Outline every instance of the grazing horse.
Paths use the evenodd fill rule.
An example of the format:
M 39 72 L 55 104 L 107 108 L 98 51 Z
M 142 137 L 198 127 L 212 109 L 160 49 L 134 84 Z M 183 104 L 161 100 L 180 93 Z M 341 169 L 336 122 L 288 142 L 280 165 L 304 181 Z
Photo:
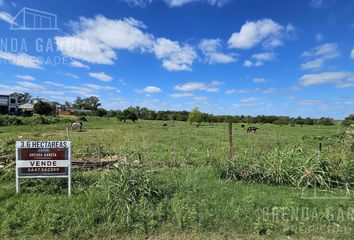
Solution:
M 76 132 L 79 130 L 79 131 L 83 131 L 82 130 L 83 125 L 82 122 L 72 122 L 71 125 L 73 131 Z
M 256 133 L 256 132 L 259 128 L 252 126 L 247 128 L 247 133 L 253 133 L 251 132 L 255 133 Z

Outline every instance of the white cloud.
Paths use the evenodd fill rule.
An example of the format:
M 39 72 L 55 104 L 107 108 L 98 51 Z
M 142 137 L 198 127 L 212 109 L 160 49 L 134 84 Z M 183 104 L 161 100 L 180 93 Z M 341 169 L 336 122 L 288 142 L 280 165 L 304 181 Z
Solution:
M 152 36 L 143 32 L 142 29 L 146 28 L 143 23 L 132 18 L 128 18 L 121 20 L 113 20 L 105 18 L 104 16 L 99 15 L 92 19 L 81 17 L 79 21 L 71 23 L 75 34 L 67 36 L 57 36 L 55 39 L 58 49 L 66 56 L 92 63 L 101 64 L 113 64 L 117 57 L 114 49 L 123 49 L 131 51 L 138 49 L 143 51 L 151 47 L 153 43 Z
M 189 82 L 187 83 L 175 86 L 174 88 L 177 90 L 182 91 L 197 91 L 195 90 L 210 92 L 218 92 L 219 90 L 219 88 L 213 86 L 212 84 L 208 85 L 203 83 L 197 82 Z
M 351 72 L 340 71 L 342 72 L 326 72 L 315 74 L 308 74 L 304 75 L 299 79 L 299 83 L 304 86 L 327 84 L 331 83 L 335 84 L 337 88 L 344 88 L 349 87 L 354 85 L 354 74 Z
M 323 5 L 323 0 L 311 0 L 310 2 L 310 6 L 314 8 L 318 8 L 321 7 L 322 3 Z
M 75 79 L 79 79 L 79 76 L 75 74 L 69 73 L 65 73 L 64 75 Z
M 194 50 L 190 45 L 186 44 L 181 47 L 178 42 L 172 41 L 168 39 L 164 38 L 160 38 L 156 40 L 154 45 L 153 50 L 155 54 L 158 59 L 162 60 L 163 66 L 166 69 L 170 71 L 190 71 L 194 60 L 196 59 L 197 55 Z
M 205 2 L 212 6 L 221 7 L 222 7 L 226 4 L 232 1 L 233 0 L 164 0 L 165 3 L 170 7 L 180 7 L 189 3 L 196 2 Z M 152 3 L 153 0 L 120 0 L 127 3 L 131 6 L 136 7 L 141 7 L 141 8 L 145 7 L 149 4 Z
M 323 103 L 323 102 L 317 99 L 302 99 L 304 100 L 300 100 L 298 103 L 298 104 L 303 105 L 322 105 Z
M 245 60 L 243 66 L 248 67 L 258 67 L 264 65 L 265 60 L 266 61 L 270 61 L 273 60 L 276 56 L 276 54 L 271 52 L 265 52 L 261 53 L 254 54 L 250 57 L 254 60 Z
M 222 45 L 222 43 L 220 39 L 202 39 L 198 47 L 202 51 L 206 58 L 206 62 L 210 64 L 219 63 L 228 63 L 236 61 L 235 57 L 232 55 L 225 54 L 219 51 Z
M 44 83 L 51 86 L 59 87 L 63 87 L 64 85 L 60 83 L 53 82 L 49 81 L 45 81 Z
M 108 90 L 106 91 L 113 90 L 117 90 L 116 88 L 108 86 L 104 86 L 95 84 L 83 84 L 83 86 L 84 86 L 91 89 L 96 90 Z
M 267 79 L 263 78 L 253 78 L 252 82 L 253 81 L 255 83 L 263 83 L 267 82 Z
M 197 101 L 204 101 L 208 100 L 208 98 L 204 96 L 195 96 L 193 99 Z
M 241 27 L 240 32 L 236 32 L 232 34 L 228 41 L 229 46 L 230 48 L 249 49 L 261 43 L 266 48 L 272 48 L 283 45 L 283 41 L 290 33 L 294 32 L 294 27 L 291 25 L 283 26 L 279 24 L 271 19 L 264 19 L 256 21 L 248 21 Z
M 325 61 L 330 59 L 334 59 L 340 56 L 338 49 L 338 47 L 336 43 L 328 43 L 316 47 L 310 50 L 311 51 L 306 51 L 301 54 L 301 57 L 312 59 L 308 61 L 302 64 L 301 63 L 301 68 L 305 70 L 308 69 L 314 69 L 321 68 L 325 62 Z
M 351 58 L 354 59 L 354 47 L 351 51 Z
M 225 94 L 237 94 L 244 93 L 247 91 L 243 90 L 234 89 L 230 89 L 226 91 L 225 90 Z
M 180 98 L 186 97 L 190 97 L 194 96 L 190 93 L 176 93 L 169 95 L 174 98 Z
M 109 82 L 113 80 L 113 78 L 112 77 L 108 75 L 103 72 L 90 72 L 89 75 L 90 77 L 95 78 L 97 79 L 105 82 Z
M 260 61 L 268 61 L 273 60 L 276 56 L 276 54 L 269 52 L 264 52 L 262 53 L 254 54 L 253 53 L 252 58 Z
M 322 41 L 324 37 L 323 36 L 321 33 L 318 33 L 316 36 L 316 40 L 318 41 Z
M 24 53 L 20 53 L 16 54 L 14 53 L 4 52 L 0 51 L 0 58 L 5 60 L 9 62 L 14 65 L 23 67 L 28 68 L 42 69 L 41 68 L 41 63 L 38 58 L 28 55 Z
M 22 81 L 20 81 L 16 83 L 23 87 L 28 88 L 26 89 L 37 91 L 41 90 L 45 90 L 46 88 L 41 85 L 30 82 Z
M 27 81 L 31 81 L 35 80 L 35 77 L 28 75 L 16 75 L 17 78 L 22 79 Z
M 205 84 L 197 82 L 191 82 L 184 84 L 175 86 L 176 91 L 177 90 L 184 91 L 192 91 L 199 90 L 205 88 Z
M 209 5 L 214 6 L 221 7 L 233 0 L 163 0 L 171 7 L 180 7 L 186 4 L 193 2 L 207 2 Z
M 159 88 L 154 86 L 147 86 L 149 87 L 145 87 L 143 90 L 144 92 L 149 93 L 156 93 L 161 92 L 163 91 Z
M 91 68 L 87 65 L 75 60 L 73 60 L 70 64 L 71 66 L 79 68 L 84 68 L 89 69 Z

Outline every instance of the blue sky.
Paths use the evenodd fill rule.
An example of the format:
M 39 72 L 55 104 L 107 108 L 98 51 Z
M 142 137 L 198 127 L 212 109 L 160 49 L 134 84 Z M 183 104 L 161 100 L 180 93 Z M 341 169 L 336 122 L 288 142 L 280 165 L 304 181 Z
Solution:
M 338 0 L 181 0 L 111 0 L 91 1 L 75 0 L 65 3 L 61 1 L 20 1 L 0 0 L 0 94 L 7 94 L 14 91 L 25 92 L 59 102 L 72 101 L 78 96 L 85 97 L 93 95 L 99 97 L 104 107 L 108 109 L 120 109 L 133 105 L 145 106 L 155 110 L 189 110 L 197 106 L 203 111 L 216 114 L 249 115 L 282 115 L 310 117 L 327 116 L 340 119 L 354 112 L 354 5 L 354 1 Z M 57 15 L 57 28 L 53 25 L 55 20 L 38 25 L 39 19 L 46 14 L 36 17 L 38 24 L 34 25 L 30 9 L 48 12 Z M 27 15 L 24 26 L 22 16 Z M 30 8 L 20 14 L 24 7 Z

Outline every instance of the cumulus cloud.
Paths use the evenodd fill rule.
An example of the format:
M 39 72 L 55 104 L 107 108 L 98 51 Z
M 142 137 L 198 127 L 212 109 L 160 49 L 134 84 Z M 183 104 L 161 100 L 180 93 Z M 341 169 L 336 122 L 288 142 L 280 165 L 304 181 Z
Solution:
M 315 74 L 308 74 L 304 75 L 299 79 L 299 83 L 304 86 L 319 85 L 324 84 L 328 84 L 332 83 L 333 84 L 338 88 L 346 88 L 354 85 L 354 74 L 351 72 L 342 71 L 338 72 L 326 72 Z
M 76 59 L 70 64 L 75 67 L 90 68 L 77 60 L 80 60 L 95 64 L 105 64 L 112 65 L 118 59 L 116 50 L 138 51 L 141 53 L 147 52 L 154 53 L 157 58 L 161 60 L 164 68 L 170 71 L 187 71 L 191 70 L 191 66 L 197 55 L 193 48 L 187 44 L 182 45 L 178 42 L 165 38 L 159 38 L 155 39 L 153 35 L 145 32 L 147 27 L 141 22 L 133 18 L 126 18 L 121 20 L 113 19 L 108 19 L 101 15 L 97 15 L 94 19 L 81 17 L 78 22 L 72 22 L 71 25 L 74 33 L 66 36 L 59 36 L 55 37 L 56 44 L 59 51 L 65 56 L 71 57 Z
M 177 84 L 174 88 L 177 90 L 182 91 L 197 91 L 195 90 L 210 92 L 215 92 L 219 91 L 219 88 L 215 87 L 211 84 L 207 84 L 199 82 L 189 82 L 184 84 L 178 85 Z
M 264 62 L 268 61 L 272 61 L 276 56 L 276 54 L 271 52 L 265 52 L 261 53 L 253 54 L 249 60 L 245 60 L 243 66 L 248 67 L 258 67 L 264 65 Z
M 244 24 L 239 31 L 232 34 L 228 41 L 229 47 L 232 48 L 245 49 L 249 49 L 259 44 L 262 44 L 264 48 L 274 48 L 283 45 L 284 39 L 294 32 L 294 27 L 289 24 L 286 26 L 281 25 L 271 19 L 264 19 L 256 21 L 249 21 Z
M 95 78 L 97 79 L 105 82 L 109 82 L 113 80 L 113 78 L 112 77 L 108 75 L 103 72 L 90 72 L 89 75 L 90 77 Z
M 186 44 L 184 46 L 180 46 L 179 42 L 174 41 L 164 38 L 160 38 L 156 40 L 154 45 L 153 50 L 155 54 L 158 59 L 162 60 L 163 66 L 166 69 L 170 71 L 181 71 L 186 70 L 190 71 L 194 60 L 196 59 L 197 55 L 193 48 L 190 45 Z
M 340 56 L 338 48 L 338 45 L 335 43 L 328 43 L 316 47 L 310 50 L 311 51 L 306 51 L 301 54 L 301 57 L 308 59 L 308 61 L 300 65 L 303 70 L 321 68 L 325 62 L 326 60 L 338 58 Z
M 236 61 L 235 57 L 233 55 L 227 54 L 221 52 L 220 49 L 222 46 L 222 41 L 219 39 L 203 39 L 198 46 L 198 47 L 202 52 L 205 56 L 206 60 L 209 64 L 220 63 L 228 63 Z
M 71 61 L 70 65 L 74 67 L 80 68 L 84 68 L 88 69 L 91 68 L 87 65 L 75 60 Z
M 142 51 L 152 47 L 153 41 L 152 36 L 141 30 L 147 28 L 143 23 L 132 18 L 128 18 L 121 20 L 114 20 L 108 19 L 101 15 L 99 15 L 94 18 L 87 18 L 81 17 L 78 22 L 72 22 L 71 25 L 74 32 L 72 35 L 54 37 L 59 51 L 61 51 L 63 55 L 88 62 L 102 64 L 113 64 L 117 57 L 114 49 L 123 49 L 131 51 L 138 49 Z
M 162 92 L 162 91 L 159 87 L 153 86 L 147 86 L 149 87 L 145 87 L 142 91 L 148 93 L 155 93 Z
M 24 53 L 16 53 L 18 54 L 13 53 L 0 51 L 0 59 L 3 59 L 14 65 L 23 67 L 28 68 L 42 69 L 41 64 L 41 63 L 39 59 L 33 56 L 28 55 Z
M 22 79 L 28 81 L 36 80 L 35 79 L 35 77 L 28 75 L 16 75 L 17 78 Z

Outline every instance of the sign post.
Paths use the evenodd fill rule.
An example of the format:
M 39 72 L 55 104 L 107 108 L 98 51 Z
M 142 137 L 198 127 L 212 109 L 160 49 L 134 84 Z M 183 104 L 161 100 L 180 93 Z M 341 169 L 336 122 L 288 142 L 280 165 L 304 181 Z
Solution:
M 18 141 L 16 143 L 16 193 L 20 193 L 20 178 L 68 178 L 68 195 L 71 195 L 71 141 Z

